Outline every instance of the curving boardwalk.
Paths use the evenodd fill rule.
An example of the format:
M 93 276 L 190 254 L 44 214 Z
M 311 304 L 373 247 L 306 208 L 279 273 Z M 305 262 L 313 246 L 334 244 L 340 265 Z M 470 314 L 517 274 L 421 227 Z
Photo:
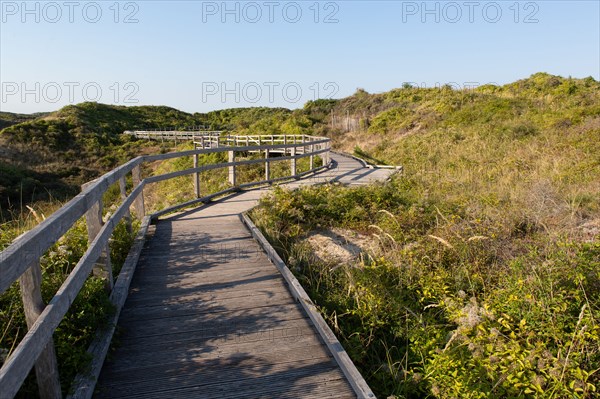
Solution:
M 161 219 L 152 227 L 139 260 L 126 302 L 119 319 L 118 349 L 110 355 L 103 367 L 96 392 L 98 398 L 248 398 L 263 397 L 294 398 L 323 397 L 348 398 L 357 396 L 302 307 L 295 301 L 278 269 L 272 264 L 240 219 L 240 214 L 252 208 L 267 188 L 237 193 L 217 202 Z M 365 168 L 358 160 L 332 153 L 334 167 L 316 176 L 289 183 L 291 187 L 333 180 L 354 185 L 388 178 L 393 170 Z

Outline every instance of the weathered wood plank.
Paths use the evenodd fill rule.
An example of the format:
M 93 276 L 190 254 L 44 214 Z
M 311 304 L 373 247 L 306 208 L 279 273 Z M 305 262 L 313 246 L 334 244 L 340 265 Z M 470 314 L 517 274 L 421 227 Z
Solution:
M 99 331 L 97 337 L 91 345 L 88 351 L 92 357 L 92 361 L 87 372 L 78 374 L 75 378 L 71 389 L 72 393 L 66 399 L 88 399 L 92 397 L 98 376 L 99 376 L 115 330 L 120 313 L 126 299 L 129 286 L 131 282 L 139 256 L 142 250 L 145 236 L 149 227 L 150 217 L 145 217 L 136 236 L 134 242 L 122 267 L 121 271 L 111 294 L 110 300 L 115 307 L 115 312 L 109 321 L 108 326 L 104 331 Z
M 41 294 L 41 285 L 42 277 L 41 268 L 39 262 L 35 262 L 22 274 L 19 280 L 20 290 L 24 308 L 25 317 L 28 328 L 32 327 L 40 315 L 43 311 L 45 307 Z M 53 399 L 62 397 L 58 368 L 53 340 L 50 338 L 38 358 L 35 364 L 35 368 L 40 398 L 45 399 Z
M 134 188 L 142 188 L 138 195 L 136 197 L 134 203 L 134 207 L 136 215 L 139 220 L 143 219 L 145 215 L 145 208 L 143 191 L 143 187 L 145 183 L 142 181 L 141 172 L 141 165 L 136 165 L 132 170 L 132 179 Z
M 222 389 L 226 387 L 237 388 L 246 388 L 242 391 L 232 389 L 239 394 L 266 390 L 255 385 L 251 387 L 247 386 L 258 380 L 285 382 L 291 385 L 298 382 L 298 378 L 308 378 L 317 373 L 321 374 L 321 379 L 334 380 L 343 378 L 340 372 L 336 373 L 336 365 L 327 358 L 315 358 L 298 361 L 294 364 L 287 363 L 273 364 L 246 364 L 245 359 L 234 359 L 233 363 L 226 360 L 217 362 L 212 368 L 201 367 L 196 369 L 196 373 L 184 373 L 172 377 L 145 381 L 141 384 L 129 383 L 110 386 L 110 395 L 131 395 L 154 394 L 158 392 L 168 392 L 173 389 L 180 391 L 190 388 L 194 390 L 203 386 L 202 394 L 212 393 L 226 395 L 232 391 Z M 266 368 L 272 376 L 266 376 Z M 199 373 L 204 378 L 199 378 Z
M 103 212 L 102 199 L 93 204 L 88 210 L 85 215 L 87 228 L 88 242 L 92 242 L 99 232 L 103 224 Z M 112 268 L 110 260 L 110 251 L 107 243 L 106 247 L 103 251 L 96 263 L 93 269 L 94 275 L 95 275 L 105 280 L 105 289 L 109 292 L 113 289 L 113 279 Z
M 281 290 L 277 292 L 260 293 L 243 297 L 238 297 L 198 302 L 180 302 L 169 304 L 158 304 L 151 306 L 146 306 L 130 307 L 123 312 L 120 321 L 125 322 L 128 320 L 134 320 L 138 321 L 154 319 L 163 319 L 169 317 L 173 317 L 189 315 L 196 315 L 209 312 L 228 312 L 236 310 L 251 309 L 263 306 L 285 305 L 295 303 L 286 291 Z
M 120 195 L 122 201 L 125 201 L 127 199 L 126 180 L 124 176 L 119 179 L 119 183 Z M 124 218 L 126 222 L 126 226 L 127 232 L 131 234 L 132 232 L 132 220 L 130 211 L 128 209 L 125 214 Z
M 265 250 L 272 261 L 278 268 L 290 286 L 290 289 L 294 296 L 300 303 L 313 322 L 327 346 L 331 352 L 359 398 L 374 398 L 375 396 L 368 385 L 347 354 L 325 321 L 319 313 L 312 301 L 303 288 L 274 249 L 246 214 L 242 214 L 242 219 Z

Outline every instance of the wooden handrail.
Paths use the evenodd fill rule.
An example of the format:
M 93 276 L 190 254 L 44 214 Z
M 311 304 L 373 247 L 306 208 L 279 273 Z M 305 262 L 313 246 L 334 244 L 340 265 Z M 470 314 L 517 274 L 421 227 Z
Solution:
M 177 206 L 188 206 L 195 202 L 210 199 L 218 195 L 259 184 L 264 184 L 297 177 L 296 160 L 306 157 L 311 158 L 310 169 L 301 174 L 313 173 L 329 165 L 330 139 L 303 135 L 270 135 L 266 136 L 230 136 L 223 140 L 216 136 L 208 136 L 212 147 L 172 153 L 137 157 L 85 185 L 83 191 L 40 224 L 18 238 L 0 254 L 0 295 L 16 281 L 20 281 L 24 308 L 30 309 L 28 316 L 28 332 L 0 369 L 0 399 L 13 398 L 35 364 L 38 378 L 53 384 L 39 384 L 41 398 L 60 398 L 60 389 L 52 339 L 53 334 L 72 304 L 98 260 L 107 249 L 109 240 L 118 223 L 124 219 L 129 220 L 132 205 L 139 220 L 145 219 L 143 192 L 146 185 L 193 173 L 195 184 L 199 183 L 198 173 L 219 168 L 229 168 L 229 177 L 234 187 Z M 88 220 L 88 234 L 90 243 L 87 250 L 46 307 L 40 300 L 39 262 L 42 256 L 84 215 Z M 171 159 L 188 156 L 195 156 L 195 164 L 193 168 L 145 178 L 141 177 L 141 167 L 144 163 Z M 265 163 L 266 179 L 236 186 L 236 166 Z M 102 223 L 101 212 L 103 195 L 115 182 L 120 185 L 122 203 L 106 222 Z M 197 155 L 227 151 L 230 161 L 216 164 L 197 166 Z M 291 160 L 290 176 L 274 179 L 269 178 L 270 162 Z M 265 157 L 247 160 L 235 160 L 235 152 L 265 151 Z M 129 173 L 132 177 L 134 187 L 128 195 L 125 191 L 125 178 Z M 314 156 L 323 154 L 323 165 L 316 167 L 313 163 Z M 269 158 L 269 152 L 283 150 L 283 157 Z M 112 288 L 112 277 L 108 274 L 107 290 Z M 196 196 L 200 197 L 200 189 L 196 186 Z M 123 300 L 116 304 L 119 312 Z M 176 206 L 160 212 L 172 211 Z M 251 142 L 259 144 L 247 145 Z

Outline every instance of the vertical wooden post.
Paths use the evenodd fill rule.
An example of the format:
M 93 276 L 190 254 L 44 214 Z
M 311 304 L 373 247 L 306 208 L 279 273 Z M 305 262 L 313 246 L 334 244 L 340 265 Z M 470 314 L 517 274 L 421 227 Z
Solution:
M 310 170 L 314 169 L 314 155 L 311 154 L 315 151 L 314 150 L 314 146 L 312 143 L 309 148 L 310 148 L 311 156 L 310 154 L 309 160 L 310 158 Z
M 35 364 L 35 369 L 40 396 L 43 399 L 57 399 L 62 398 L 58 369 L 53 339 L 51 337 L 40 354 Z M 20 277 L 19 282 L 21 295 L 23 303 L 26 322 L 29 329 L 31 328 L 45 307 L 41 294 L 41 284 L 42 276 L 39 261 L 35 261 Z
M 296 158 L 295 159 L 296 153 L 296 147 L 292 147 L 291 150 L 291 156 L 293 157 L 291 160 L 291 176 L 296 176 L 297 169 Z
M 302 148 L 302 154 L 306 154 L 306 145 L 304 145 Z M 305 144 L 305 139 L 305 135 L 303 135 L 302 134 L 301 139 L 302 144 Z
M 198 172 L 193 173 L 194 190 L 196 198 L 200 198 L 200 176 Z M 194 168 L 198 168 L 198 154 L 194 154 L 193 161 L 193 166 Z
M 236 170 L 235 165 L 230 165 L 229 168 L 229 181 L 232 186 L 236 186 Z M 233 151 L 228 151 L 228 160 L 231 164 L 231 162 L 235 162 L 235 152 Z
M 140 221 L 144 218 L 145 214 L 145 207 L 144 203 L 143 188 L 139 195 L 134 202 L 134 209 L 137 217 Z M 141 167 L 142 166 L 138 165 L 133 168 L 132 173 L 132 179 L 134 188 L 141 184 Z
M 287 154 L 287 135 L 284 135 L 283 138 L 283 142 L 284 146 L 283 151 L 283 156 L 286 156 Z
M 265 180 L 270 180 L 270 170 L 269 153 L 269 149 L 266 149 L 265 152 Z
M 125 177 L 123 177 L 119 179 L 119 183 L 121 199 L 123 201 L 127 198 L 126 185 L 126 181 Z M 132 223 L 131 214 L 129 210 L 127 208 L 124 218 L 126 222 L 126 226 L 127 232 L 131 234 L 132 232 Z
M 92 205 L 86 213 L 86 221 L 88 237 L 88 242 L 91 244 L 100 231 L 103 224 L 102 217 L 103 212 L 102 199 L 100 198 L 96 203 Z M 93 274 L 104 279 L 105 279 L 105 287 L 107 291 L 111 291 L 113 287 L 113 281 L 112 268 L 110 260 L 110 251 L 108 243 L 107 243 L 96 263 L 93 269 Z

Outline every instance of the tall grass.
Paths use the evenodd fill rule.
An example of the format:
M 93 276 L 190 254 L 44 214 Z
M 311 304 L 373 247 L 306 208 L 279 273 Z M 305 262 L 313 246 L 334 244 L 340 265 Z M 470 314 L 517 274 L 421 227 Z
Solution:
M 365 188 L 318 187 L 289 192 L 277 189 L 251 216 L 290 265 L 378 396 L 405 398 L 597 398 L 600 384 L 600 134 L 600 86 L 593 80 L 572 80 L 537 74 L 529 79 L 501 87 L 483 87 L 474 91 L 406 88 L 379 95 L 358 94 L 339 103 L 333 111 L 355 106 L 371 113 L 366 128 L 355 131 L 331 130 L 340 148 L 384 163 L 404 165 L 404 175 L 389 183 Z M 351 263 L 342 266 L 314 258 L 308 237 L 316 231 L 345 227 L 369 236 L 373 244 Z

